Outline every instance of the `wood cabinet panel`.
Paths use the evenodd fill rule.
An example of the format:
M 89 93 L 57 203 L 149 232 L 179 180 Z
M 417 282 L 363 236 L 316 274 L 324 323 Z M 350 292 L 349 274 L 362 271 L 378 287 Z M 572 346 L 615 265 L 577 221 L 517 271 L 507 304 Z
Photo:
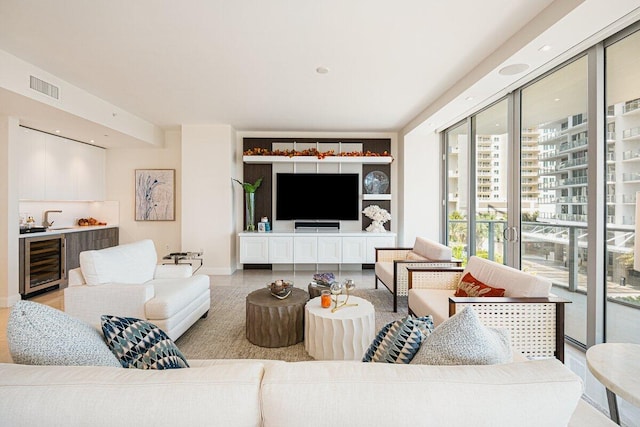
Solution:
M 81 251 L 102 249 L 118 245 L 119 241 L 119 228 L 106 228 L 108 229 L 90 230 L 65 234 L 66 242 L 66 257 L 67 271 L 80 266 L 79 261 L 79 255 Z

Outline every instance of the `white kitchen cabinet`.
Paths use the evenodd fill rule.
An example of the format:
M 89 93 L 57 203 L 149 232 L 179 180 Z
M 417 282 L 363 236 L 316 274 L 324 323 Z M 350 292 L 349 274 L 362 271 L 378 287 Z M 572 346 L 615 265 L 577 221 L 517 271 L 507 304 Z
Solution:
M 105 149 L 88 145 L 64 138 L 29 129 L 23 129 L 20 133 L 20 148 L 24 155 L 20 156 L 18 193 L 20 200 L 105 200 Z
M 104 149 L 85 144 L 78 144 L 76 148 L 77 152 L 75 157 L 73 166 L 75 174 L 76 184 L 76 193 L 75 198 L 78 200 L 87 200 L 94 201 L 105 200 L 106 196 L 105 191 L 106 185 L 105 178 L 106 162 Z
M 45 200 L 45 167 L 46 151 L 44 134 L 43 133 L 21 128 L 21 132 L 19 132 L 19 148 L 21 153 L 18 157 L 18 187 L 19 199 L 28 200 Z
M 293 249 L 293 237 L 289 236 L 270 236 L 268 239 L 269 263 L 274 264 L 292 264 L 294 260 Z
M 76 142 L 51 135 L 45 135 L 46 147 L 45 172 L 45 199 L 50 200 L 75 200 L 76 188 L 76 179 L 73 165 L 76 163 Z

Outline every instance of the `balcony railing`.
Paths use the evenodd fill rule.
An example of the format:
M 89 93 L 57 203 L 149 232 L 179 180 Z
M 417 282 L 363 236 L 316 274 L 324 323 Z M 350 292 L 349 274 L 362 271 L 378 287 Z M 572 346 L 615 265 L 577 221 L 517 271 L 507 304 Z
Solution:
M 587 138 L 581 138 L 574 141 L 569 142 L 561 144 L 560 144 L 558 152 L 563 152 L 571 150 L 577 148 L 579 148 L 587 146 L 588 142 Z
M 627 113 L 636 110 L 640 108 L 640 100 L 635 100 L 625 103 L 625 104 L 623 108 L 623 113 Z
M 623 130 L 623 139 L 625 139 L 635 137 L 640 135 L 640 127 L 635 127 L 625 130 Z
M 625 182 L 636 181 L 640 181 L 640 173 L 623 173 L 622 177 L 622 181 Z
M 549 224 L 542 222 L 522 221 L 520 229 L 521 257 L 523 269 L 531 273 L 541 275 L 550 279 L 554 285 L 572 292 L 579 292 L 583 294 L 587 292 L 587 242 L 588 234 L 586 225 L 569 225 Z M 632 226 L 607 226 L 607 265 L 607 301 L 640 310 L 640 302 L 622 302 L 614 296 L 617 290 L 623 286 L 633 274 L 629 262 L 632 258 L 635 233 Z M 476 219 L 476 246 L 472 253 L 503 264 L 507 258 L 507 248 L 501 235 L 507 225 L 505 220 L 492 220 Z M 454 253 L 465 261 L 470 254 L 465 241 L 468 229 L 466 219 L 448 221 L 449 245 L 454 248 Z
M 635 151 L 629 150 L 623 152 L 622 155 L 623 160 L 630 160 L 640 158 L 640 151 Z

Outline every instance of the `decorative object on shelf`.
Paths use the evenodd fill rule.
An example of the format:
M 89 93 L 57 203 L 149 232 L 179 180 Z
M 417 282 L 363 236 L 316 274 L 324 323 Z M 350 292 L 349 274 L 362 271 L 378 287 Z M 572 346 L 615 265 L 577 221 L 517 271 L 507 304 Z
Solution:
M 381 208 L 377 205 L 368 205 L 362 212 L 366 216 L 372 220 L 372 222 L 366 229 L 366 231 L 371 232 L 384 232 L 388 231 L 384 228 L 384 223 L 391 219 L 391 216 L 386 209 Z
M 175 169 L 135 169 L 135 221 L 175 221 Z
M 334 306 L 331 311 L 333 313 L 340 309 L 347 307 L 351 307 L 358 306 L 358 303 L 352 304 L 348 304 L 350 293 L 355 287 L 355 282 L 351 279 L 346 279 L 344 283 L 334 282 L 330 287 L 330 292 L 334 296 L 333 303 L 334 301 Z M 342 302 L 339 301 L 339 297 L 344 291 L 346 295 L 346 299 Z
M 367 194 L 385 194 L 389 186 L 389 178 L 384 172 L 376 170 L 368 173 L 364 179 L 364 184 L 365 190 Z
M 258 232 L 267 232 L 271 231 L 269 222 L 268 217 L 265 216 L 264 218 L 263 216 L 258 224 Z
M 293 282 L 279 279 L 266 286 L 270 289 L 271 294 L 275 297 L 281 300 L 287 298 L 291 294 L 293 286 Z
M 244 183 L 234 178 L 232 178 L 235 182 L 239 183 L 243 188 L 245 192 L 245 207 L 246 231 L 256 231 L 255 222 L 255 193 L 262 183 L 263 177 L 260 177 L 256 182 L 252 184 L 246 182 Z
M 386 151 L 379 153 L 368 151 L 356 151 L 335 153 L 334 149 L 322 152 L 314 148 L 302 150 L 297 150 L 293 149 L 289 150 L 272 150 L 260 147 L 244 150 L 243 155 L 248 156 L 285 156 L 289 157 L 304 156 L 314 156 L 320 159 L 333 156 L 348 157 L 392 157 L 392 155 Z

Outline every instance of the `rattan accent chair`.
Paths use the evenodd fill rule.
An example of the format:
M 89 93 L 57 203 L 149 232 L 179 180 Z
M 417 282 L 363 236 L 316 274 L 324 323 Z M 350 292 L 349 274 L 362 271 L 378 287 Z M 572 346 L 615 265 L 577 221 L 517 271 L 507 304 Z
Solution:
M 453 259 L 451 248 L 434 241 L 417 236 L 413 247 L 376 248 L 375 279 L 375 286 L 377 290 L 379 281 L 393 294 L 393 311 L 397 313 L 398 296 L 406 297 L 408 293 L 408 275 L 407 268 L 412 267 L 420 267 L 443 268 L 461 266 L 461 261 Z
M 471 306 L 485 326 L 510 329 L 512 348 L 528 358 L 535 359 L 554 357 L 564 363 L 564 332 L 565 304 L 572 301 L 557 297 L 550 293 L 551 281 L 541 276 L 535 276 L 495 262 L 472 256 L 468 262 L 466 268 L 458 267 L 453 268 L 415 267 L 408 268 L 408 305 L 409 313 L 418 316 L 432 315 L 436 326 L 467 306 Z M 461 279 L 468 272 L 485 284 L 506 289 L 505 297 L 455 297 L 454 294 Z

